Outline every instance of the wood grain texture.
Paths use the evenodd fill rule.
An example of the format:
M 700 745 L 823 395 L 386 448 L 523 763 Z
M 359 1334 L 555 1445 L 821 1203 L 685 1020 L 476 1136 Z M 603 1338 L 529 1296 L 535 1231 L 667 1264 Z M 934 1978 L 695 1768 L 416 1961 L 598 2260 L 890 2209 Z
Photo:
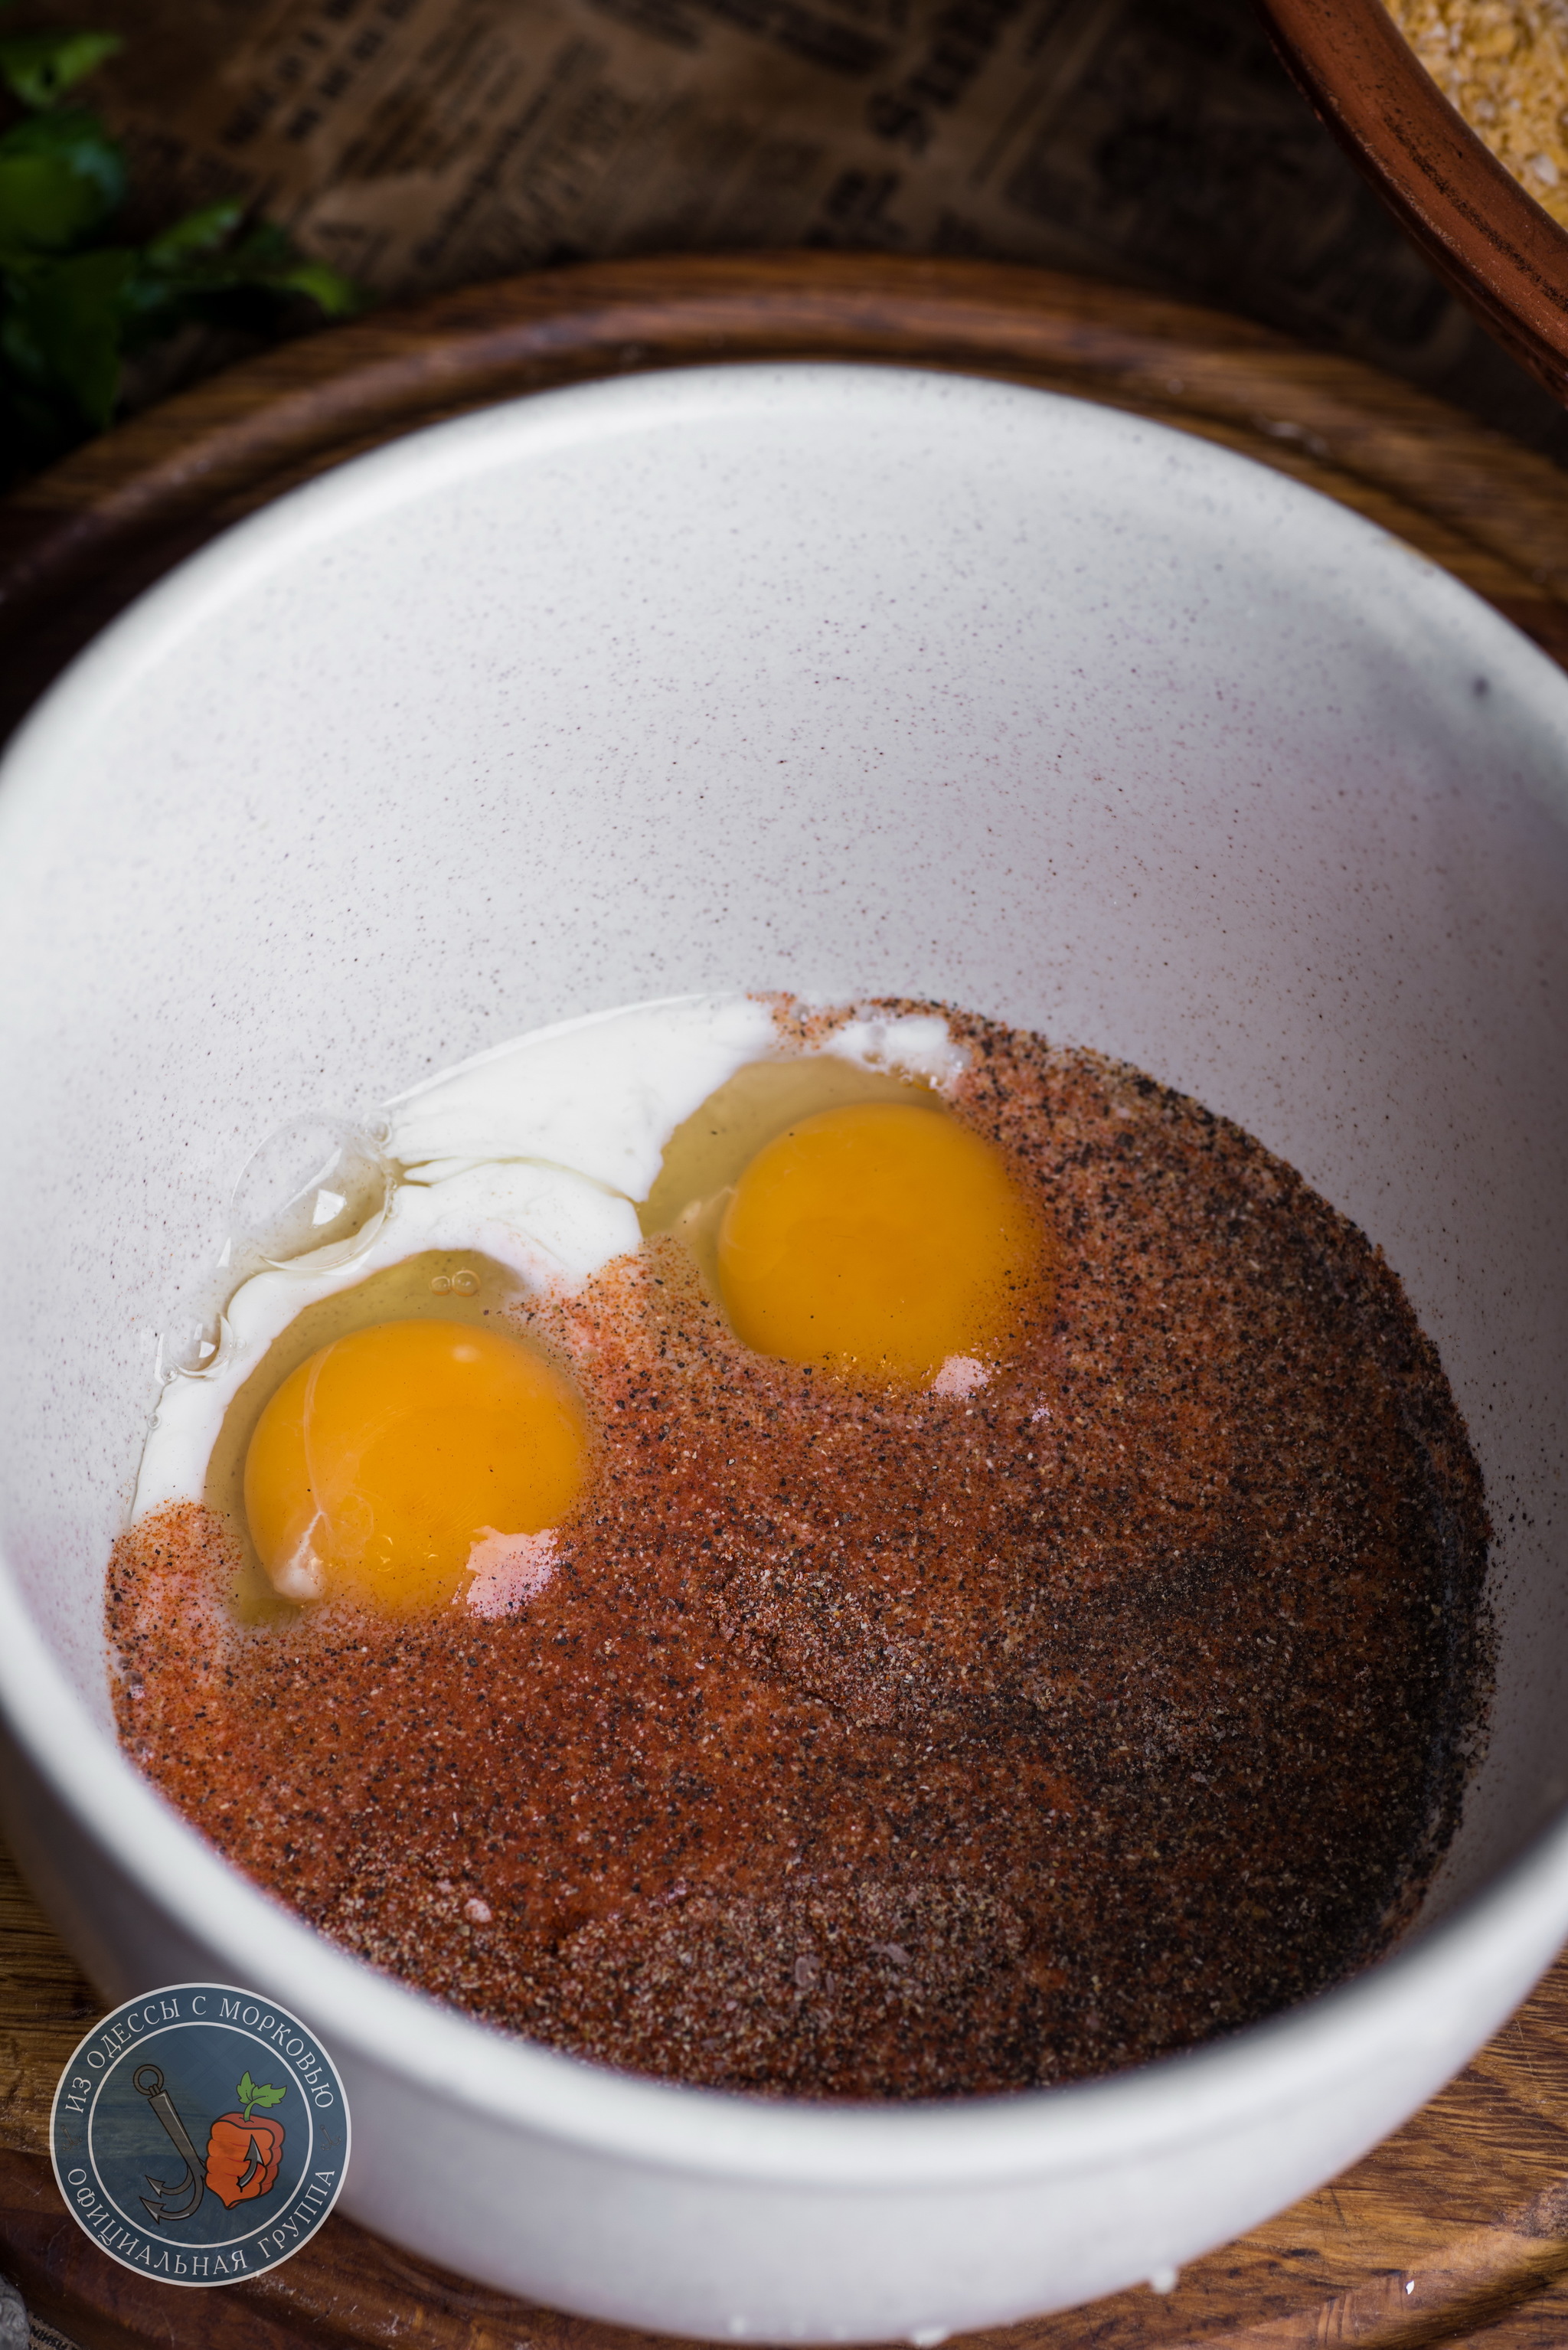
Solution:
M 1568 400 L 1568 235 L 1495 157 L 1424 68 L 1380 0 L 1258 0 L 1286 65 L 1322 120 L 1335 132 L 1408 234 L 1493 333 L 1561 400 Z
M 182 554 L 292 484 L 424 422 L 520 391 L 639 369 L 720 359 L 826 357 L 954 368 L 1094 397 L 1222 442 L 1344 500 L 1451 569 L 1568 663 L 1568 481 L 1553 468 L 1398 382 L 1226 317 L 1076 279 L 992 265 L 817 255 L 597 265 L 493 284 L 297 343 L 219 378 L 109 435 L 0 509 L 0 642 L 13 714 L 91 631 Z M 970 2341 L 979 2350 L 1293 2350 L 1332 2343 L 1389 2350 L 1470 2342 L 1490 2350 L 1563 2350 L 1568 2344 L 1568 1960 L 1456 2083 L 1335 2184 L 1188 2270 L 1168 2297 L 1145 2289 Z M 295 2261 L 254 2283 L 190 2296 L 134 2278 L 99 2255 L 63 2210 L 43 2149 L 55 2080 L 99 2002 L 0 1853 L 0 2262 L 37 2311 L 88 2350 L 297 2350 L 303 2344 L 431 2350 L 652 2350 L 655 2340 L 524 2305 L 431 2270 L 337 2217 Z

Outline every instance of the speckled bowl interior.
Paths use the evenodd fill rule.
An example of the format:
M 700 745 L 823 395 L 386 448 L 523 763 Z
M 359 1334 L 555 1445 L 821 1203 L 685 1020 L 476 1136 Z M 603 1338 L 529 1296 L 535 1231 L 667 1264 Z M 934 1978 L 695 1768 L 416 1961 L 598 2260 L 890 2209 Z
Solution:
M 937 996 L 1123 1056 L 1243 1124 L 1383 1247 L 1441 1353 L 1489 1482 L 1501 1661 L 1492 1741 L 1427 1915 L 1479 1915 L 1568 1791 L 1568 1586 L 1562 1570 L 1568 1167 L 1568 682 L 1501 620 L 1404 547 L 1282 478 L 1156 425 L 1031 391 L 888 370 L 712 369 L 549 395 L 440 428 L 347 467 L 242 526 L 144 599 L 78 662 L 17 741 L 0 781 L 0 1542 L 16 1640 L 0 1679 L 30 1783 L 103 1846 L 140 1904 L 210 1950 L 221 1866 L 155 1809 L 112 1745 L 99 1595 L 155 1396 L 154 1347 L 179 1291 L 214 1249 L 233 1175 L 267 1129 L 302 1109 L 357 1110 L 530 1025 L 644 997 L 732 986 Z M 1311 2144 L 1159 2229 L 1055 2269 L 867 2294 L 844 2263 L 753 2294 L 742 2331 L 852 2335 L 998 2318 L 1148 2272 L 1314 2182 L 1348 2146 Z M 658 2285 L 656 2249 L 624 2287 L 576 2284 L 545 2248 L 494 2259 L 410 2216 L 385 2162 L 365 2155 L 358 2207 L 382 2227 L 481 2274 L 642 2322 L 725 2332 L 740 2285 Z M 102 1916 L 78 1859 L 46 1888 L 109 1989 L 131 1989 L 163 1946 Z M 1568 1920 L 1568 1873 L 1538 1847 L 1520 1990 Z M 345 1960 L 315 1980 L 281 1922 L 265 1946 L 282 1999 L 336 2015 Z M 418 2034 L 479 2032 L 379 1986 Z M 1414 2075 L 1354 2124 L 1363 2141 L 1399 2118 Z M 1463 2054 L 1461 2016 L 1428 2080 Z

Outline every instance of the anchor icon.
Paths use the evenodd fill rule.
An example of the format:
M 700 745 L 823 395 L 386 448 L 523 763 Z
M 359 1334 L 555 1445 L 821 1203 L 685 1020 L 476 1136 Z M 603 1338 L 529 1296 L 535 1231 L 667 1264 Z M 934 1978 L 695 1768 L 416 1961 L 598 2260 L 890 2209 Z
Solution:
M 135 2089 L 145 2097 L 184 2164 L 184 2177 L 170 2182 L 144 2174 L 152 2196 L 139 2199 L 156 2222 L 190 2217 L 199 2204 L 205 2189 L 204 2165 L 164 2086 L 164 2076 L 160 2067 L 152 2064 L 140 2065 L 131 2077 Z

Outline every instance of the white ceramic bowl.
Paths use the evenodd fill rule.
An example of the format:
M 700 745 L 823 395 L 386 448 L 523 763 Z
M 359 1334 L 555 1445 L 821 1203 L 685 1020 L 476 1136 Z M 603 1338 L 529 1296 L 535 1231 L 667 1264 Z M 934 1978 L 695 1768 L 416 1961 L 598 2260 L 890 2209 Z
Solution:
M 0 1681 L 13 1749 L 6 1825 L 47 1904 L 107 1995 L 200 1975 L 254 1984 L 307 2016 L 339 2058 L 355 2101 L 350 2210 L 389 2237 L 481 2280 L 607 2318 L 706 2336 L 921 2340 L 1094 2296 L 1169 2269 L 1323 2180 L 1408 2114 L 1496 2027 L 1568 1931 L 1568 1586 L 1562 1573 L 1568 1094 L 1568 681 L 1450 579 L 1342 509 L 1214 447 L 1089 405 L 950 378 L 824 367 L 662 375 L 533 399 L 417 435 L 286 498 L 183 567 L 80 659 L 16 743 L 0 787 Z M 619 2077 L 493 2034 L 343 1958 L 229 1871 L 121 1759 L 106 1696 L 99 1591 L 154 1398 L 154 1336 L 212 1243 L 225 1186 L 259 1137 L 304 1108 L 354 1109 L 533 1024 L 643 997 L 732 985 L 935 995 L 1123 1055 L 1250 1128 L 1383 1245 L 1441 1352 L 1490 1483 L 1502 1651 L 1492 1743 L 1418 1936 L 1347 1988 L 1217 2047 L 1099 2085 L 934 2108 L 843 2110 L 747 2101 Z

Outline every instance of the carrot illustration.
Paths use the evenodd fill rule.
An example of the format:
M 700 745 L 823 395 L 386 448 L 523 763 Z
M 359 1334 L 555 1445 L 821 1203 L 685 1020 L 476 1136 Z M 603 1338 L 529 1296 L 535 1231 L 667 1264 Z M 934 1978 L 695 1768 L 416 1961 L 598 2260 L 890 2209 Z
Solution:
M 205 2183 L 227 2207 L 269 2193 L 276 2179 L 285 2137 L 284 2125 L 265 2113 L 254 2119 L 255 2107 L 265 2108 L 279 2104 L 286 2093 L 286 2087 L 254 2084 L 247 2070 L 237 2089 L 238 2110 L 219 2116 L 212 2125 L 206 2153 Z

